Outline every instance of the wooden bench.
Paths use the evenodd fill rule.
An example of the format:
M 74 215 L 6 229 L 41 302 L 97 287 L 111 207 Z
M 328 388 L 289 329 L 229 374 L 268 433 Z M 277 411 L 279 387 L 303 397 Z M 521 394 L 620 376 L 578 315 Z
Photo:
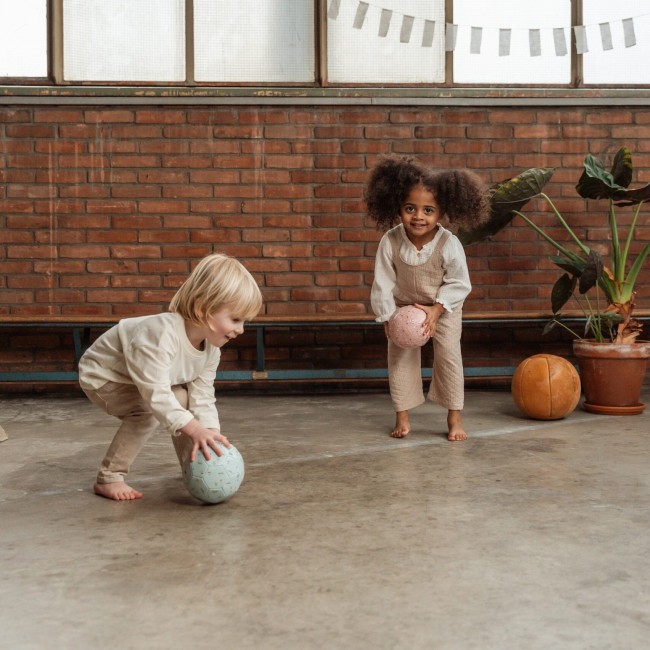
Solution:
M 324 313 L 304 315 L 262 315 L 246 325 L 247 330 L 254 330 L 256 334 L 256 357 L 254 370 L 218 370 L 216 380 L 221 381 L 281 380 L 344 380 L 387 379 L 387 368 L 275 369 L 268 369 L 266 362 L 266 333 L 271 329 L 294 328 L 354 327 L 358 328 L 381 327 L 371 314 Z M 92 333 L 105 331 L 117 323 L 120 318 L 111 316 L 84 315 L 78 316 L 50 315 L 0 315 L 0 328 L 54 331 L 67 330 L 73 335 L 75 366 L 90 343 Z M 466 312 L 463 317 L 463 326 L 543 324 L 551 318 L 548 312 L 497 311 L 476 313 Z M 0 371 L 0 382 L 40 383 L 45 382 L 73 382 L 78 380 L 77 371 Z M 470 377 L 510 377 L 516 368 L 509 366 L 465 367 L 465 376 Z M 650 310 L 636 312 L 637 319 L 644 321 L 650 320 Z M 577 314 L 571 316 L 570 320 L 584 323 L 585 318 Z M 431 369 L 423 368 L 423 378 L 431 378 Z

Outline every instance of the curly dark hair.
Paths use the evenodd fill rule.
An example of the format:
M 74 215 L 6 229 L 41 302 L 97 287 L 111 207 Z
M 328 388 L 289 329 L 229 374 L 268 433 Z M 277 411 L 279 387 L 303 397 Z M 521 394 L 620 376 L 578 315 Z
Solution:
M 431 170 L 409 156 L 385 155 L 380 158 L 370 174 L 364 195 L 368 215 L 376 222 L 379 228 L 387 230 L 399 222 L 401 208 L 412 188 L 417 185 L 422 185 L 433 194 L 451 229 L 456 230 L 461 226 L 465 229 L 470 229 L 484 223 L 489 217 L 490 209 L 487 189 L 476 174 L 468 170 Z

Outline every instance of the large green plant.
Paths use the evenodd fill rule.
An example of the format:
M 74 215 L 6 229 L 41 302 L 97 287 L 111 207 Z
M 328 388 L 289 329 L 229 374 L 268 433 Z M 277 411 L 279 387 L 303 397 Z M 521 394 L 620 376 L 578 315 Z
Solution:
M 599 253 L 581 240 L 563 217 L 551 199 L 541 190 L 555 170 L 547 168 L 534 168 L 494 188 L 491 193 L 492 213 L 489 223 L 472 233 L 458 233 L 464 244 L 473 243 L 498 232 L 517 214 L 558 251 L 550 259 L 565 272 L 554 285 L 551 298 L 551 305 L 554 317 L 544 332 L 559 324 L 570 330 L 562 320 L 561 310 L 571 299 L 575 300 L 586 318 L 585 336 L 590 334 L 600 341 L 611 340 L 618 343 L 631 343 L 641 333 L 642 325 L 631 317 L 634 309 L 635 285 L 639 274 L 650 252 L 650 243 L 645 245 L 634 261 L 630 263 L 630 251 L 640 210 L 645 200 L 650 199 L 650 184 L 635 190 L 627 189 L 632 179 L 633 169 L 630 151 L 622 146 L 615 155 L 609 172 L 603 163 L 590 154 L 584 159 L 584 170 L 576 187 L 578 194 L 585 199 L 606 199 L 608 203 L 608 223 L 610 234 L 610 249 L 611 268 L 604 264 Z M 538 196 L 548 204 L 576 247 L 576 252 L 556 241 L 530 218 L 522 213 L 521 208 L 534 196 Z M 615 207 L 636 206 L 631 224 L 624 241 L 619 230 Z M 595 296 L 591 297 L 587 292 L 595 288 Z

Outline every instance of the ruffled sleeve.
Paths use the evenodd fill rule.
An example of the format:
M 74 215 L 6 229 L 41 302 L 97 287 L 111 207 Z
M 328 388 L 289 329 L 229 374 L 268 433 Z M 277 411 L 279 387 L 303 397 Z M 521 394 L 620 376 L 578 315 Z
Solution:
M 376 255 L 374 274 L 374 279 L 371 291 L 371 306 L 378 322 L 383 322 L 388 320 L 397 309 L 393 292 L 396 284 L 396 272 L 392 260 L 392 252 L 390 239 L 386 233 L 380 241 Z
M 471 290 L 471 286 L 465 253 L 462 245 L 459 239 L 452 235 L 448 240 L 442 251 L 442 258 L 445 271 L 442 284 L 439 290 L 436 301 L 443 305 L 446 311 L 451 312 L 461 307 Z

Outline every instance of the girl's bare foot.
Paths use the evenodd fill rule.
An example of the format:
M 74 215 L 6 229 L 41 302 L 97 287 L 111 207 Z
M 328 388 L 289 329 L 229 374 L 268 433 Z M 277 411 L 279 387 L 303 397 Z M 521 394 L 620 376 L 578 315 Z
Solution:
M 123 481 L 107 483 L 96 483 L 93 487 L 94 493 L 103 497 L 115 500 L 130 500 L 142 498 L 143 494 L 140 492 L 129 486 Z
M 461 413 L 460 411 L 449 411 L 448 414 L 447 422 L 448 424 L 448 441 L 461 441 L 466 440 L 468 436 L 463 427 Z
M 395 426 L 393 430 L 390 435 L 395 438 L 402 438 L 407 436 L 411 432 L 408 411 L 397 411 L 396 414 L 396 421 Z

